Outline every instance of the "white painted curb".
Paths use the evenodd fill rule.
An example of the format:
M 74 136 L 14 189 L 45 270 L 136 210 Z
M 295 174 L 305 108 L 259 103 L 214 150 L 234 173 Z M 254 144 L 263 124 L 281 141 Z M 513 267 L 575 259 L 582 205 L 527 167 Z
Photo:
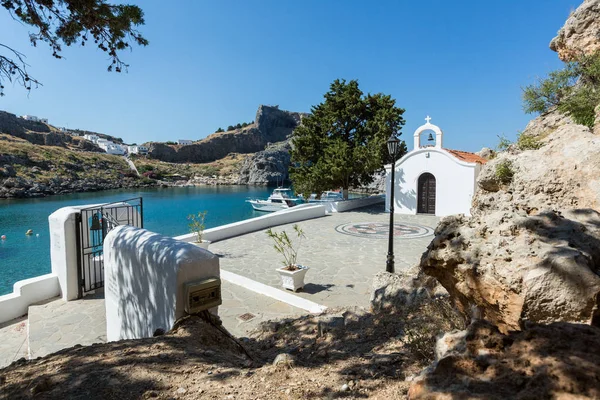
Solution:
M 220 278 L 229 282 L 260 294 L 277 300 L 301 309 L 317 314 L 324 312 L 327 308 L 327 307 L 278 289 L 225 270 L 221 269 L 221 273 Z

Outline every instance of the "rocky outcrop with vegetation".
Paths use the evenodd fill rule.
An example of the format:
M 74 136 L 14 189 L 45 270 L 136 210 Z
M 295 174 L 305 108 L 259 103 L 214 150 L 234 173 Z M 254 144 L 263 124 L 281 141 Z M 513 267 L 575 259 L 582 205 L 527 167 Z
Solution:
M 118 142 L 120 142 L 119 138 L 92 132 L 75 130 L 76 135 L 62 132 L 50 125 L 40 122 L 31 121 L 20 118 L 13 114 L 4 111 L 0 111 L 0 133 L 22 139 L 30 143 L 37 145 L 55 146 L 96 152 L 105 152 L 95 144 L 86 140 L 79 136 L 86 133 L 95 134 L 101 137 Z
M 587 127 L 569 123 L 553 114 L 539 117 L 524 133 L 533 149 L 519 150 L 519 142 L 498 155 L 484 166 L 477 183 L 478 187 L 473 200 L 472 217 L 460 215 L 443 218 L 435 232 L 435 237 L 420 262 L 424 272 L 436 278 L 458 302 L 466 315 L 476 312 L 499 327 L 502 332 L 520 329 L 526 321 L 545 323 L 560 321 L 591 323 L 597 311 L 600 292 L 600 212 L 600 143 L 600 139 Z M 559 125 L 552 125 L 548 121 L 555 121 Z M 528 136 L 529 132 L 535 132 L 536 136 Z
M 34 145 L 24 140 L 0 133 L 0 198 L 11 198 L 40 197 L 55 194 L 61 194 L 152 185 L 157 184 L 153 180 L 139 177 L 133 172 L 122 157 L 92 152 L 73 151 L 56 146 Z
M 285 111 L 281 110 L 277 107 L 261 105 L 257 112 L 254 124 L 249 125 L 244 128 L 226 132 L 215 133 L 191 145 L 182 146 L 176 145 L 169 145 L 162 143 L 148 143 L 150 157 L 167 162 L 179 162 L 204 163 L 211 162 L 224 157 L 230 153 L 253 153 L 263 151 L 268 144 L 286 140 L 300 122 L 302 117 L 301 113 Z

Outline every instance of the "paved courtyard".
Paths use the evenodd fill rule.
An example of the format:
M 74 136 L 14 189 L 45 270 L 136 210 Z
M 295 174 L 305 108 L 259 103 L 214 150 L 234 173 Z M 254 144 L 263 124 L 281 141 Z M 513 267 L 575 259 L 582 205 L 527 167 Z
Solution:
M 368 307 L 372 280 L 375 273 L 385 270 L 388 244 L 389 214 L 384 212 L 383 204 L 350 212 L 337 213 L 324 217 L 297 223 L 305 231 L 306 239 L 302 240 L 297 262 L 310 267 L 305 280 L 307 286 L 296 294 L 328 307 L 339 306 L 359 306 Z M 279 267 L 282 258 L 273 247 L 273 242 L 263 230 L 211 244 L 210 251 L 221 257 L 220 265 L 223 270 L 229 271 L 277 288 L 281 287 L 279 276 L 275 269 Z M 438 217 L 422 215 L 395 215 L 394 249 L 396 270 L 408 269 L 416 264 L 432 238 L 433 230 L 439 221 Z M 274 228 L 275 231 L 285 230 L 291 234 L 294 223 Z
M 297 262 L 309 266 L 305 288 L 294 294 L 329 307 L 344 306 L 369 306 L 372 276 L 376 273 L 385 270 L 388 241 L 389 214 L 385 213 L 382 205 L 351 212 L 341 213 L 298 223 L 307 237 L 302 241 Z M 20 357 L 39 357 L 78 344 L 86 345 L 106 341 L 106 325 L 103 292 L 79 300 L 66 303 L 59 299 L 30 307 L 28 316 L 0 326 L 0 369 Z M 213 243 L 209 249 L 220 257 L 220 265 L 222 269 L 279 289 L 281 288 L 280 279 L 275 269 L 280 265 L 281 256 L 274 250 L 272 240 L 261 231 Z M 237 337 L 245 336 L 263 321 L 306 314 L 306 311 L 223 280 L 222 290 L 223 302 L 219 310 L 224 326 Z M 394 244 L 396 271 L 407 269 L 416 264 L 432 238 L 433 229 L 440 219 L 430 216 L 403 216 L 395 215 Z M 277 231 L 285 230 L 291 233 L 293 224 L 273 228 Z

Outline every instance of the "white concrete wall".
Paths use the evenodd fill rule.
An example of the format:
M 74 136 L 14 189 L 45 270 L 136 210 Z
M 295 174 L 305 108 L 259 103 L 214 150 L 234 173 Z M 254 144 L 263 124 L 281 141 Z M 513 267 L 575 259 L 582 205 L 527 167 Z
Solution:
M 344 200 L 345 201 L 327 202 L 320 203 L 327 207 L 327 212 L 344 212 L 380 203 L 384 203 L 386 197 L 382 195 L 376 195 L 363 198 Z
M 6 322 L 21 316 L 27 314 L 29 306 L 38 302 L 58 296 L 60 292 L 60 289 L 57 276 L 54 274 L 48 274 L 16 282 L 13 287 L 13 293 L 0 296 L 0 323 Z
M 119 226 L 111 231 L 105 239 L 104 246 L 105 274 L 105 298 L 108 341 L 152 337 L 156 329 L 171 330 L 176 320 L 184 316 L 185 299 L 184 284 L 206 278 L 220 276 L 218 257 L 208 251 L 191 244 L 131 226 Z
M 63 300 L 67 301 L 76 299 L 78 295 L 77 259 L 76 236 L 77 238 L 76 216 L 82 207 L 65 207 L 56 211 L 49 216 L 50 240 L 50 250 L 52 273 L 56 275 L 60 286 L 60 294 Z
M 476 163 L 466 163 L 458 160 L 443 149 L 423 148 L 409 153 L 401 159 L 396 162 L 395 176 L 394 211 L 399 214 L 416 214 L 417 208 L 417 187 L 419 177 L 424 173 L 431 173 L 436 179 L 436 198 L 435 215 L 442 216 L 462 213 L 469 215 L 475 187 L 476 176 L 480 169 Z M 389 210 L 391 168 L 386 166 L 386 210 Z
M 263 216 L 233 223 L 205 230 L 203 239 L 211 241 L 218 241 L 271 227 L 325 216 L 326 214 L 326 206 L 319 204 L 304 204 L 289 209 L 267 214 Z M 195 235 L 191 233 L 175 237 L 175 239 L 187 242 L 193 242 L 195 239 Z

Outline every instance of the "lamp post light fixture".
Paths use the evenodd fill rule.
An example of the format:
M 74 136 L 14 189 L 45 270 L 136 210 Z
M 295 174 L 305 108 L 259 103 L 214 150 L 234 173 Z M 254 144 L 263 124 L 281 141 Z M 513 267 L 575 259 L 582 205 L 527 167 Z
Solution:
M 394 208 L 395 174 L 395 164 L 400 142 L 394 133 L 390 137 L 387 142 L 388 151 L 392 159 L 391 177 L 390 184 L 390 197 L 389 210 L 390 214 L 389 237 L 388 251 L 386 265 L 386 271 L 390 273 L 395 273 L 394 264 L 393 242 L 394 224 Z

